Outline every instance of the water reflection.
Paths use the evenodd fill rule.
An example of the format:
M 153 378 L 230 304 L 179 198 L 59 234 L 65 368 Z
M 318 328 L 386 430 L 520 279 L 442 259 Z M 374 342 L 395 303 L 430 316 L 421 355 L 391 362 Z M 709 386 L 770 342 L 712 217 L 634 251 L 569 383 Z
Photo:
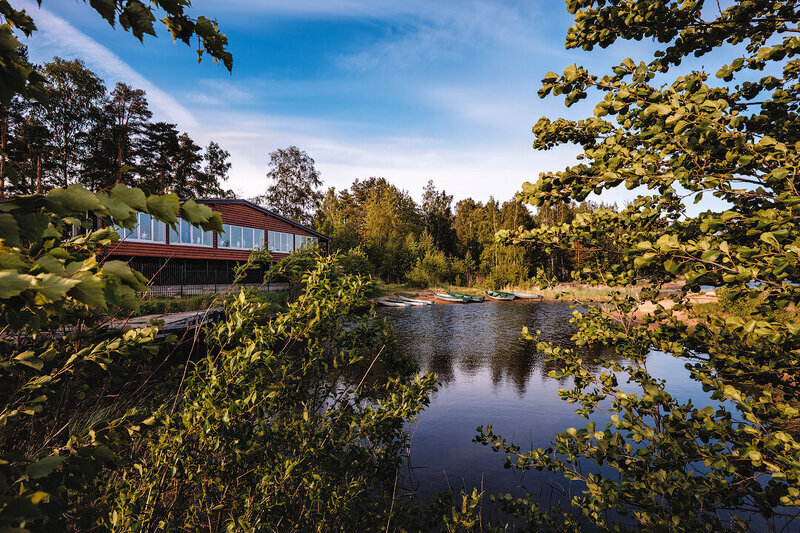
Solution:
M 549 302 L 488 302 L 482 304 L 442 305 L 403 309 L 385 309 L 381 311 L 393 321 L 402 348 L 424 371 L 435 372 L 442 384 L 415 426 L 409 429 L 413 435 L 408 482 L 423 501 L 443 490 L 482 486 L 489 492 L 531 493 L 540 496 L 540 502 L 546 505 L 567 499 L 581 488 L 547 473 L 531 472 L 522 477 L 517 472 L 503 468 L 504 457 L 483 446 L 473 443 L 477 426 L 492 424 L 496 431 L 525 448 L 546 447 L 555 434 L 572 426 L 583 426 L 585 422 L 574 413 L 574 407 L 558 398 L 558 388 L 564 385 L 546 376 L 555 364 L 546 362 L 533 344 L 519 339 L 524 325 L 532 331 L 541 330 L 543 339 L 568 347 L 574 328 L 569 322 L 572 312 L 568 304 Z M 684 382 L 688 382 L 682 361 L 661 354 L 659 361 L 659 376 Z M 686 386 L 685 394 L 704 396 L 693 383 Z

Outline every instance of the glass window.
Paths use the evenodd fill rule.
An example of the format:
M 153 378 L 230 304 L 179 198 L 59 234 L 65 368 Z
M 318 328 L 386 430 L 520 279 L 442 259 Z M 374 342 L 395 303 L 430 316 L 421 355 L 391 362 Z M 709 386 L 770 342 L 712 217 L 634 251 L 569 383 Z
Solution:
M 223 224 L 223 232 L 218 234 L 218 247 L 226 247 L 224 248 L 230 247 L 230 240 L 231 226 L 228 224 Z
M 138 213 L 138 239 L 143 240 L 152 240 L 152 219 L 150 215 L 143 213 Z
M 253 249 L 259 249 L 263 248 L 264 244 L 264 230 L 258 229 L 253 229 Z
M 213 231 L 203 231 L 202 236 L 202 244 L 205 246 L 213 246 Z
M 181 219 L 180 224 L 180 231 L 181 235 L 180 238 L 180 242 L 184 244 L 192 244 L 191 225 L 185 220 Z
M 152 240 L 160 243 L 166 242 L 166 227 L 165 223 L 153 219 L 152 224 Z
M 231 237 L 230 239 L 231 243 L 231 247 L 236 248 L 242 248 L 242 228 L 238 226 L 231 226 Z
M 192 226 L 190 231 L 192 236 L 191 242 L 195 245 L 203 245 L 202 238 L 202 233 L 203 235 L 202 229 Z
M 170 223 L 169 230 L 169 240 L 170 244 L 180 244 L 180 235 L 181 219 L 178 219 L 178 222 L 174 226 Z
M 294 241 L 295 239 L 295 241 L 294 245 L 296 250 L 300 250 L 304 245 L 304 236 L 300 235 L 295 235 Z
M 267 247 L 268 245 L 268 250 L 272 251 L 276 251 L 277 250 L 277 246 L 276 241 L 277 236 L 276 232 L 272 231 L 268 231 L 268 240 Z
M 242 248 L 247 249 L 253 249 L 253 230 L 250 228 L 242 228 Z

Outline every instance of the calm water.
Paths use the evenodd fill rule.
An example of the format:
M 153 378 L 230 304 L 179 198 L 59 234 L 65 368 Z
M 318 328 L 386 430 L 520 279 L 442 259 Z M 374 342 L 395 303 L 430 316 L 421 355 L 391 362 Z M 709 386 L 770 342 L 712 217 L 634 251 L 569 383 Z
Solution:
M 413 435 L 408 486 L 424 501 L 443 490 L 482 486 L 489 492 L 533 493 L 544 504 L 555 503 L 581 490 L 577 484 L 571 487 L 560 477 L 533 471 L 524 476 L 503 466 L 505 456 L 473 441 L 478 426 L 492 424 L 496 432 L 526 449 L 547 445 L 555 434 L 569 427 L 582 427 L 586 422 L 574 413 L 574 407 L 560 399 L 557 394 L 560 384 L 546 375 L 552 368 L 532 344 L 519 339 L 521 328 L 526 325 L 532 331 L 541 330 L 544 339 L 568 346 L 573 331 L 570 306 L 562 303 L 488 302 L 481 304 L 439 305 L 401 309 L 385 308 L 380 311 L 393 322 L 403 350 L 418 363 L 422 371 L 436 372 L 441 382 L 440 389 L 410 431 Z M 671 385 L 668 390 L 683 399 L 692 398 L 700 407 L 709 401 L 698 385 L 690 379 L 681 361 L 669 356 L 653 353 L 648 360 L 648 367 L 652 373 L 668 379 Z

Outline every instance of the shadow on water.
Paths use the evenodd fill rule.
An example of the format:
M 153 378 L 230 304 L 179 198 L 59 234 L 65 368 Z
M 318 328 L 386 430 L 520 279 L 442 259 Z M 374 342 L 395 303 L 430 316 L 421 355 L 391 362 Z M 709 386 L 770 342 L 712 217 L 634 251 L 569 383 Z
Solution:
M 519 338 L 523 326 L 542 333 L 542 339 L 569 347 L 574 328 L 569 322 L 573 311 L 568 304 L 556 302 L 488 302 L 483 304 L 440 305 L 403 309 L 381 309 L 382 313 L 393 322 L 401 349 L 420 366 L 421 371 L 436 373 L 441 383 L 429 406 L 409 429 L 412 439 L 408 484 L 423 504 L 441 491 L 482 486 L 488 493 L 532 494 L 544 505 L 563 503 L 582 488 L 577 484 L 570 485 L 563 477 L 534 471 L 524 475 L 504 467 L 505 456 L 472 441 L 478 426 L 492 424 L 496 432 L 525 449 L 548 446 L 555 434 L 571 427 L 581 427 L 587 422 L 576 415 L 572 406 L 558 397 L 559 382 L 546 376 L 554 368 L 532 344 Z M 658 376 L 681 383 L 681 399 L 696 398 L 702 403 L 705 395 L 688 377 L 682 361 L 658 353 Z

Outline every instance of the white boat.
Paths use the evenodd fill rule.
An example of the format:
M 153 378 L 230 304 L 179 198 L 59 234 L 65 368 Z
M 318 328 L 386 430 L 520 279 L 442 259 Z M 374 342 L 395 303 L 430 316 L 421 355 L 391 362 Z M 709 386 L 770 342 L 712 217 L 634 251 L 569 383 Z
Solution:
M 529 293 L 513 292 L 515 293 L 511 293 L 517 298 L 522 299 L 533 299 L 538 300 L 542 299 L 542 296 L 537 294 Z
M 378 305 L 390 307 L 403 307 L 405 308 L 410 307 L 410 304 L 405 302 L 393 301 L 389 299 L 381 298 L 375 298 L 374 300 Z
M 460 297 L 455 297 L 448 294 L 442 293 L 433 293 L 435 297 L 443 301 L 454 303 L 466 303 L 470 300 Z
M 436 302 L 429 300 L 425 300 L 412 298 L 400 295 L 394 299 L 404 302 L 408 303 L 412 305 L 432 305 Z

